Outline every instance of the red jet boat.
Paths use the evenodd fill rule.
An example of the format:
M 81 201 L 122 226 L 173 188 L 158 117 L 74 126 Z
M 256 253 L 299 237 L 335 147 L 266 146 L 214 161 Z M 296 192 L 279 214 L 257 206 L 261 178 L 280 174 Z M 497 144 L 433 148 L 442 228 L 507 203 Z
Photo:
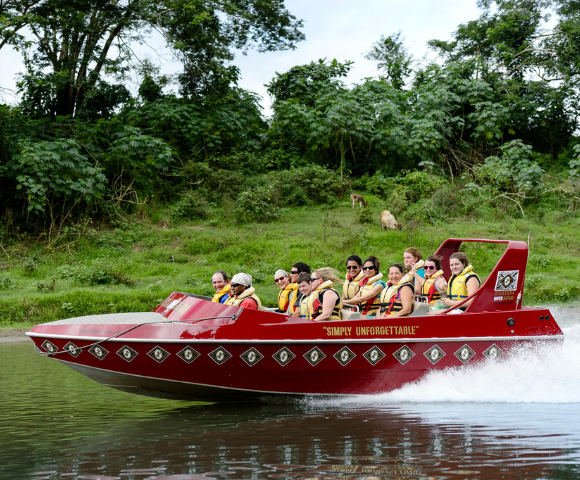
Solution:
M 525 307 L 521 306 L 529 245 L 520 241 L 462 239 L 447 239 L 436 252 L 442 256 L 446 279 L 450 276 L 448 258 L 466 242 L 506 244 L 505 251 L 487 279 L 472 297 L 473 301 L 462 314 L 453 314 L 458 305 L 436 316 L 426 314 L 426 306 L 417 305 L 411 316 L 392 319 L 382 318 L 351 317 L 341 321 L 319 322 L 266 311 L 259 311 L 213 303 L 203 297 L 175 291 L 152 312 L 109 314 L 79 317 L 37 325 L 28 334 L 40 352 L 105 385 L 123 391 L 158 397 L 215 401 L 247 399 L 253 397 L 280 396 L 376 394 L 393 390 L 418 379 L 429 371 L 500 360 L 522 344 L 563 341 L 563 334 L 547 307 Z

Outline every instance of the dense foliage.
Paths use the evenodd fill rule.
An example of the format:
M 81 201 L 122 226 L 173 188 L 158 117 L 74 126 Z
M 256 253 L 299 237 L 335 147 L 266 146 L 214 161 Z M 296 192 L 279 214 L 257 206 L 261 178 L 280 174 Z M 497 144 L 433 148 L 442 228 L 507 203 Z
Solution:
M 319 59 L 278 74 L 267 84 L 274 111 L 272 118 L 263 118 L 257 96 L 236 86 L 239 71 L 229 63 L 236 49 L 275 50 L 293 48 L 303 37 L 300 22 L 285 8 L 283 0 L 179 0 L 170 2 L 85 0 L 8 0 L 0 4 L 0 47 L 13 44 L 22 54 L 27 69 L 18 82 L 22 100 L 18 107 L 0 105 L 0 239 L 33 234 L 45 239 L 48 248 L 68 248 L 72 239 L 96 220 L 112 223 L 128 213 L 147 215 L 149 205 L 166 205 L 165 223 L 218 216 L 232 222 L 272 221 L 282 217 L 287 207 L 330 203 L 351 190 L 375 195 L 399 216 L 430 222 L 489 214 L 522 216 L 554 207 L 575 213 L 579 200 L 580 144 L 577 140 L 580 67 L 580 5 L 571 0 L 480 0 L 481 18 L 459 25 L 451 41 L 431 40 L 428 45 L 440 55 L 439 61 L 421 65 L 408 54 L 401 32 L 379 38 L 365 56 L 377 62 L 378 77 L 348 87 L 343 81 L 353 62 Z M 174 79 L 179 94 L 165 92 L 168 80 L 148 58 L 136 61 L 130 44 L 144 40 L 152 29 L 157 30 L 184 68 Z M 133 96 L 124 84 L 130 73 L 142 78 L 138 94 Z M 544 25 L 551 14 L 555 27 L 548 31 Z

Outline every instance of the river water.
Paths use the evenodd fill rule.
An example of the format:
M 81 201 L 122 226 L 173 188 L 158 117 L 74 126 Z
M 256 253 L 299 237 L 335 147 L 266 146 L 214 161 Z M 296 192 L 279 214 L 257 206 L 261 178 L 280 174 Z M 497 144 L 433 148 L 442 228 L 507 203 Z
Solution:
M 30 343 L 0 344 L 0 479 L 182 479 L 306 479 L 451 478 L 580 478 L 580 318 L 576 309 L 554 308 L 553 313 L 563 327 L 567 339 L 562 347 L 547 346 L 526 351 L 502 362 L 433 373 L 416 383 L 387 394 L 330 401 L 314 399 L 291 403 L 213 405 L 152 399 L 114 391 L 85 378 L 53 360 L 38 355 Z

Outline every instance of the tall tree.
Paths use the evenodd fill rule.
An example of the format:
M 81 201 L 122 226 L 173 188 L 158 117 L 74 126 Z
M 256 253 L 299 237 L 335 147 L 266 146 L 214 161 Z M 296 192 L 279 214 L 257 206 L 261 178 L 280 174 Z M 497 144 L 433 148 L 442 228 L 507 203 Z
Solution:
M 235 77 L 225 63 L 233 58 L 233 49 L 246 49 L 255 47 L 261 50 L 270 50 L 294 48 L 296 43 L 305 37 L 299 30 L 302 25 L 284 6 L 284 0 L 39 0 L 31 9 L 18 8 L 19 21 L 26 23 L 38 43 L 29 48 L 26 58 L 27 74 L 22 85 L 25 95 L 32 96 L 40 89 L 42 98 L 50 97 L 50 110 L 53 115 L 74 115 L 90 91 L 96 88 L 105 75 L 122 77 L 127 71 L 132 42 L 144 39 L 152 29 L 160 32 L 176 56 L 181 59 L 191 77 L 198 77 L 197 85 L 214 81 L 211 72 L 229 73 L 229 80 Z M 50 94 L 41 89 L 48 83 L 52 89 Z M 22 39 L 21 47 L 30 46 Z
M 365 56 L 366 59 L 376 61 L 379 71 L 383 72 L 382 77 L 390 82 L 397 88 L 402 88 L 405 83 L 405 79 L 411 74 L 413 58 L 406 49 L 401 38 L 401 31 L 390 36 L 386 37 L 381 36 L 380 40 L 374 43 L 370 51 Z

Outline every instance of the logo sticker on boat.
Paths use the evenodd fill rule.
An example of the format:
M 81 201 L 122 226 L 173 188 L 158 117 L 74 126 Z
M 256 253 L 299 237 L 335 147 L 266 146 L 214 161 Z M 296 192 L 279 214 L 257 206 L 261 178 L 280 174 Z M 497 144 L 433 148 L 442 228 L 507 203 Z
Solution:
M 466 344 L 454 353 L 455 356 L 464 364 L 468 362 L 472 357 L 476 355 L 476 353 Z
M 511 271 L 499 271 L 497 277 L 495 289 L 497 291 L 516 291 L 518 282 L 519 270 L 515 270 Z
M 55 353 L 58 351 L 58 347 L 52 343 L 48 340 L 45 340 L 42 344 L 41 346 L 48 352 L 51 353 Z
M 304 354 L 304 356 L 309 363 L 313 366 L 317 365 L 319 362 L 323 360 L 326 356 L 318 347 L 315 347 L 310 350 Z
M 128 362 L 131 362 L 138 354 L 138 352 L 137 352 L 130 347 L 125 345 L 115 353 Z
M 223 363 L 233 356 L 222 347 L 220 347 L 215 350 L 209 353 L 208 355 L 219 365 L 223 364 Z
M 442 358 L 446 355 L 444 351 L 437 345 L 435 345 L 428 350 L 424 353 L 424 354 L 432 364 L 436 364 Z
M 295 356 L 287 347 L 284 347 L 281 349 L 273 355 L 273 358 L 282 366 L 284 366 L 288 364 Z
M 346 346 L 334 354 L 335 359 L 342 365 L 344 366 L 348 364 L 356 355 L 347 347 Z
M 160 363 L 166 359 L 170 354 L 162 348 L 158 346 L 156 346 L 146 354 L 159 363 Z
M 496 344 L 493 344 L 493 345 L 487 348 L 483 353 L 484 356 L 489 359 L 496 359 L 501 357 L 504 353 Z
M 377 346 L 375 346 L 369 350 L 362 355 L 373 365 L 375 365 L 386 356 Z
M 189 346 L 187 346 L 177 353 L 178 358 L 179 357 L 187 363 L 189 364 L 191 363 L 200 356 L 200 353 L 195 350 Z
M 264 358 L 262 354 L 252 347 L 252 348 L 243 353 L 240 357 L 247 363 L 250 367 L 254 365 L 263 358 Z
M 71 342 L 69 342 L 65 345 L 64 350 L 66 351 L 76 358 L 80 354 L 82 350 Z
M 402 365 L 406 364 L 415 354 L 410 348 L 405 345 L 404 346 L 400 348 L 395 352 L 393 354 Z
M 109 352 L 103 347 L 99 345 L 94 345 L 87 351 L 93 355 L 100 360 L 104 359 Z

